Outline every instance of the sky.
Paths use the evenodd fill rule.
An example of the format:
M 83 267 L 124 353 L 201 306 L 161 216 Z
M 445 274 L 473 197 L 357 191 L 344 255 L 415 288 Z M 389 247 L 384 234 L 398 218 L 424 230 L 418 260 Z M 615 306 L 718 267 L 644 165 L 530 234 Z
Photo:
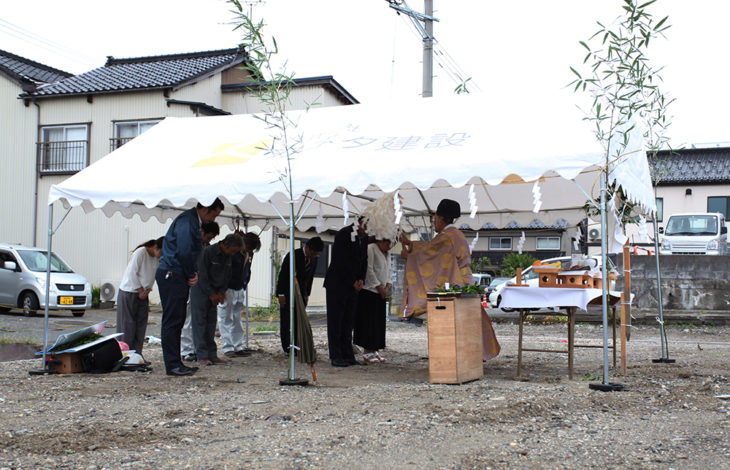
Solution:
M 573 78 L 569 67 L 581 65 L 585 51 L 579 44 L 597 30 L 596 22 L 610 23 L 621 14 L 622 0 L 581 0 L 501 2 L 490 0 L 434 0 L 436 23 L 433 30 L 438 43 L 434 79 L 434 97 L 452 95 L 458 83 L 449 76 L 456 66 L 473 86 L 474 91 L 498 96 L 494 108 L 482 112 L 497 113 L 512 101 L 554 119 L 580 119 L 580 115 L 552 116 L 548 102 L 557 99 L 579 104 L 587 98 L 565 87 Z M 37 0 L 31 3 L 14 0 L 0 0 L 0 49 L 76 74 L 104 65 L 107 56 L 122 58 L 233 48 L 241 41 L 241 33 L 233 30 L 231 5 L 222 0 L 127 0 L 123 3 L 95 0 Z M 367 103 L 419 97 L 422 89 L 422 47 L 420 38 L 403 14 L 398 16 L 385 0 L 250 0 L 253 19 L 264 19 L 266 37 L 274 37 L 279 45 L 278 66 L 300 78 L 331 75 L 360 102 Z M 662 67 L 663 93 L 676 100 L 668 111 L 673 120 L 668 132 L 674 147 L 730 143 L 730 128 L 726 110 L 730 108 L 730 90 L 728 86 L 730 29 L 725 26 L 730 14 L 730 2 L 723 0 L 658 0 L 649 10 L 657 19 L 668 15 L 671 28 L 647 50 L 653 67 Z M 423 1 L 410 0 L 409 7 L 422 11 Z

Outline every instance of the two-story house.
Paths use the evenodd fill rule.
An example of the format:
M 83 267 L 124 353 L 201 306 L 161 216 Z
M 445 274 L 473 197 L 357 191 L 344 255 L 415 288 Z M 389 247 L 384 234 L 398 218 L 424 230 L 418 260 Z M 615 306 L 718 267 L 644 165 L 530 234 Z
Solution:
M 245 68 L 247 57 L 242 47 L 223 50 L 121 59 L 110 57 L 102 67 L 74 76 L 8 53 L 0 52 L 0 104 L 3 108 L 2 138 L 0 145 L 2 164 L 0 194 L 3 199 L 0 238 L 3 242 L 46 246 L 48 233 L 47 197 L 50 186 L 83 169 L 167 117 L 190 117 L 260 112 L 264 109 L 255 94 L 257 84 Z M 127 219 L 117 214 L 107 218 L 101 211 L 86 212 L 80 208 L 70 212 L 53 237 L 54 249 L 96 286 L 105 280 L 119 280 L 123 274 L 130 251 L 141 242 L 164 234 L 170 221 Z M 287 108 L 293 110 L 313 106 L 333 106 L 357 103 L 356 99 L 330 76 L 295 79 Z M 270 285 L 252 284 L 251 299 L 266 304 L 270 298 Z M 271 263 L 254 263 L 254 277 L 271 280 Z M 54 228 L 66 211 L 58 205 L 55 212 Z M 271 244 L 271 230 L 261 234 L 265 247 Z M 141 173 L 147 171 L 142 167 L 135 170 Z

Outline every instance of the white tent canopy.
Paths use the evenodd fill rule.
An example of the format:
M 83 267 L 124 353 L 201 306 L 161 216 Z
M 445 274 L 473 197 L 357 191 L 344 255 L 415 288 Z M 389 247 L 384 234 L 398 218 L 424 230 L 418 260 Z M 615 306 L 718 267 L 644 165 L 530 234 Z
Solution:
M 482 95 L 464 95 L 440 99 L 431 98 L 385 105 L 351 105 L 288 113 L 296 126 L 289 129 L 289 138 L 302 143 L 292 162 L 293 186 L 299 230 L 337 228 L 343 226 L 343 192 L 347 192 L 347 206 L 352 215 L 360 213 L 369 202 L 387 192 L 400 191 L 406 226 L 429 226 L 427 216 L 444 196 L 460 201 L 463 215 L 459 222 L 476 229 L 489 224 L 500 229 L 512 222 L 525 227 L 537 219 L 546 227 L 561 221 L 573 225 L 585 216 L 586 194 L 598 195 L 598 174 L 604 153 L 578 112 L 568 103 L 501 103 Z M 248 225 L 285 226 L 278 213 L 287 215 L 289 200 L 279 179 L 285 162 L 265 151 L 275 133 L 258 117 L 249 114 L 216 117 L 168 118 L 145 133 L 50 190 L 48 204 L 61 200 L 66 206 L 82 206 L 86 212 L 99 208 L 108 216 L 118 212 L 128 218 L 137 213 L 144 221 L 153 216 L 163 221 L 198 202 L 208 204 L 220 196 L 228 206 L 223 216 L 248 218 Z M 654 209 L 654 197 L 645 156 L 640 151 L 620 163 L 623 170 L 616 179 L 630 198 L 650 211 Z M 535 179 L 539 179 L 542 207 L 535 215 L 532 189 Z M 468 200 L 471 184 L 476 198 L 476 211 Z

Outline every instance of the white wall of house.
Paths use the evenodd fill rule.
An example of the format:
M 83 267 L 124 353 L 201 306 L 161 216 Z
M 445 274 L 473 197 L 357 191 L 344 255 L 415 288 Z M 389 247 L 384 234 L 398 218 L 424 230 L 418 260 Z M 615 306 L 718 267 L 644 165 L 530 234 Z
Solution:
M 208 78 L 201 80 L 194 84 L 185 86 L 169 94 L 171 99 L 184 100 L 198 102 L 202 102 L 220 109 L 225 108 L 221 91 L 221 74 L 216 74 Z
M 31 244 L 33 237 L 32 215 L 35 187 L 35 143 L 37 139 L 36 110 L 35 106 L 26 107 L 23 101 L 18 99 L 18 95 L 23 92 L 20 85 L 0 74 L 0 143 L 0 191 L 2 202 L 0 206 L 0 242 L 10 243 Z
M 53 249 L 77 271 L 87 277 L 92 284 L 99 285 L 106 280 L 121 280 L 131 250 L 144 241 L 164 235 L 169 224 L 153 219 L 144 223 L 137 215 L 128 220 L 119 215 L 107 217 L 100 211 L 85 213 L 82 208 L 73 208 L 53 237 Z M 110 141 L 115 135 L 115 121 L 159 119 L 169 116 L 193 116 L 189 107 L 176 105 L 168 107 L 161 90 L 135 93 L 95 95 L 90 103 L 83 97 L 39 100 L 41 121 L 41 126 L 82 123 L 91 123 L 89 131 L 89 155 L 90 163 L 97 161 L 110 152 Z M 48 211 L 47 198 L 51 186 L 67 179 L 68 175 L 41 176 L 39 181 L 37 246 L 47 247 Z M 57 202 L 54 206 L 54 227 L 67 211 Z M 32 142 L 38 140 L 33 136 Z
M 317 107 L 325 107 L 342 105 L 342 102 L 328 89 L 318 86 L 298 86 L 292 89 L 287 105 L 288 109 L 304 109 L 308 106 Z M 251 92 L 234 91 L 230 90 L 222 94 L 223 100 L 223 108 L 234 114 L 244 114 L 266 112 L 258 98 Z

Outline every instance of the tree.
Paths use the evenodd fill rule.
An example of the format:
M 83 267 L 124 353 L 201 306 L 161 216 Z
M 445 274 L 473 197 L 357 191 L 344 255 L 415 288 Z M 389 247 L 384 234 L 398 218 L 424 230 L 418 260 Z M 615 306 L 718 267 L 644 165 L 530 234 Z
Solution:
M 605 150 L 605 164 L 604 171 L 608 172 L 626 154 L 631 134 L 640 131 L 650 156 L 656 157 L 656 153 L 670 142 L 665 133 L 671 122 L 666 112 L 673 100 L 666 97 L 660 89 L 662 68 L 654 68 L 649 62 L 647 50 L 654 38 L 664 37 L 664 33 L 669 27 L 667 16 L 657 22 L 647 10 L 656 0 L 640 3 L 634 0 L 623 0 L 624 16 L 608 27 L 598 21 L 599 30 L 587 41 L 579 41 L 587 52 L 583 61 L 583 68 L 587 67 L 589 71 L 581 73 L 577 68 L 569 67 L 576 77 L 571 83 L 575 91 L 588 93 L 592 98 L 592 104 L 584 119 L 590 121 L 595 125 L 594 134 Z M 636 216 L 635 205 L 626 196 L 625 192 L 615 182 L 608 187 L 609 197 L 617 195 L 622 203 L 619 207 L 621 221 L 627 221 Z M 592 200 L 586 207 L 587 215 L 596 215 L 596 204 Z
M 532 265 L 536 260 L 535 258 L 528 254 L 509 253 L 503 260 L 501 275 L 505 277 L 514 277 L 516 273 L 516 268 L 520 268 L 524 269 Z

